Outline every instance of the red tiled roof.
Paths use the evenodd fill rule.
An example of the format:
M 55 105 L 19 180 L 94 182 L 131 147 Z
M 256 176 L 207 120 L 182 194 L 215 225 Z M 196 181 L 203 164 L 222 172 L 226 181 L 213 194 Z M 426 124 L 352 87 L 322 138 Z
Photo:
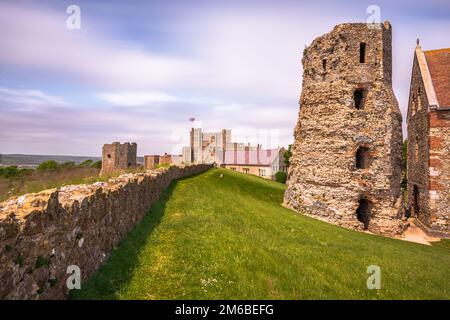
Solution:
M 440 108 L 441 107 L 446 107 L 450 106 L 450 48 L 436 50 L 424 51 L 424 53 L 432 80 L 433 85 Z

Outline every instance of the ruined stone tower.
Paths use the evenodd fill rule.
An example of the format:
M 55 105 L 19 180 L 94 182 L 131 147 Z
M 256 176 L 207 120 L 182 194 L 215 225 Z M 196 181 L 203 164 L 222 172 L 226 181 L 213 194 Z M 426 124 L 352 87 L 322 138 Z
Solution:
M 100 174 L 106 174 L 123 171 L 127 169 L 136 167 L 137 163 L 136 161 L 137 153 L 137 143 L 127 143 L 121 144 L 118 142 L 113 142 L 115 143 L 103 145 L 102 152 L 102 166 Z
M 391 25 L 387 22 L 381 24 L 350 23 L 337 25 L 331 32 L 316 39 L 305 49 L 302 60 L 304 72 L 298 123 L 294 132 L 295 142 L 293 146 L 287 185 L 284 201 L 286 206 L 298 211 L 332 223 L 359 230 L 366 229 L 376 233 L 393 234 L 401 231 L 400 209 L 401 205 L 400 196 L 402 146 L 401 114 L 392 87 L 392 66 Z

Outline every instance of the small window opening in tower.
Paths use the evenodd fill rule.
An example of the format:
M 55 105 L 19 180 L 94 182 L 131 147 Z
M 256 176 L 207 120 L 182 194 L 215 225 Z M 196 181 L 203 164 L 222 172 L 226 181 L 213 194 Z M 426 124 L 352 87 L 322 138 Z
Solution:
M 326 59 L 323 59 L 322 61 L 322 65 L 324 72 L 326 70 L 326 66 L 327 62 Z
M 416 140 L 414 148 L 414 158 L 416 162 L 417 164 L 419 160 L 419 141 L 417 136 L 416 135 Z
M 366 53 L 366 43 L 362 42 L 361 44 L 360 42 L 360 63 L 365 63 Z
M 111 155 L 109 154 L 106 155 L 108 156 L 106 157 L 111 158 Z
M 370 203 L 367 199 L 363 198 L 362 197 L 359 201 L 359 205 L 356 211 L 357 219 L 364 224 L 364 229 L 368 229 L 370 217 L 371 207 Z
M 132 164 L 130 163 L 128 163 L 128 167 L 131 167 Z
M 418 90 L 416 102 L 417 106 L 417 110 L 421 110 L 421 104 L 420 87 Z
M 369 167 L 370 163 L 370 149 L 367 147 L 359 147 L 356 152 L 356 168 L 359 169 L 365 169 Z
M 363 107 L 364 89 L 356 89 L 354 92 L 354 105 L 356 109 L 362 109 Z
M 413 204 L 414 212 L 415 216 L 419 216 L 420 214 L 420 196 L 419 189 L 416 184 L 415 186 L 414 184 L 413 191 Z

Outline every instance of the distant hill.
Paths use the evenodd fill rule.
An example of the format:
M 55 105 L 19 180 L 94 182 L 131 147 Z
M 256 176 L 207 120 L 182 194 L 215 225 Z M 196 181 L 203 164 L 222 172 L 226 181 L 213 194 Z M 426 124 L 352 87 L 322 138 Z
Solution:
M 77 156 L 72 156 L 50 155 L 38 155 L 16 154 L 0 154 L 0 165 L 9 166 L 11 165 L 16 166 L 36 166 L 43 162 L 50 160 L 53 160 L 59 163 L 62 163 L 72 161 L 78 164 L 86 160 L 91 160 L 96 161 L 101 160 L 101 157 Z M 137 157 L 137 163 L 143 163 L 143 157 Z
M 28 165 L 33 166 L 49 160 L 53 160 L 59 162 L 57 163 L 62 163 L 72 161 L 78 164 L 86 160 L 90 159 L 96 161 L 102 159 L 99 157 L 95 157 L 73 156 L 47 155 L 37 155 L 15 154 L 0 154 L 0 165 Z

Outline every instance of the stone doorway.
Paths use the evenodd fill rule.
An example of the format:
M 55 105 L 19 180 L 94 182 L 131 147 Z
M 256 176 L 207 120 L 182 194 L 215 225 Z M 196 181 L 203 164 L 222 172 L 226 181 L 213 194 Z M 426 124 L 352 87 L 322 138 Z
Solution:
M 413 191 L 413 202 L 414 214 L 416 217 L 419 216 L 420 212 L 420 194 L 419 189 L 416 184 L 415 186 L 414 184 Z
M 367 231 L 369 224 L 371 210 L 371 206 L 370 202 L 366 199 L 362 197 L 359 201 L 359 205 L 356 211 L 357 219 L 364 224 L 364 229 L 366 229 Z

